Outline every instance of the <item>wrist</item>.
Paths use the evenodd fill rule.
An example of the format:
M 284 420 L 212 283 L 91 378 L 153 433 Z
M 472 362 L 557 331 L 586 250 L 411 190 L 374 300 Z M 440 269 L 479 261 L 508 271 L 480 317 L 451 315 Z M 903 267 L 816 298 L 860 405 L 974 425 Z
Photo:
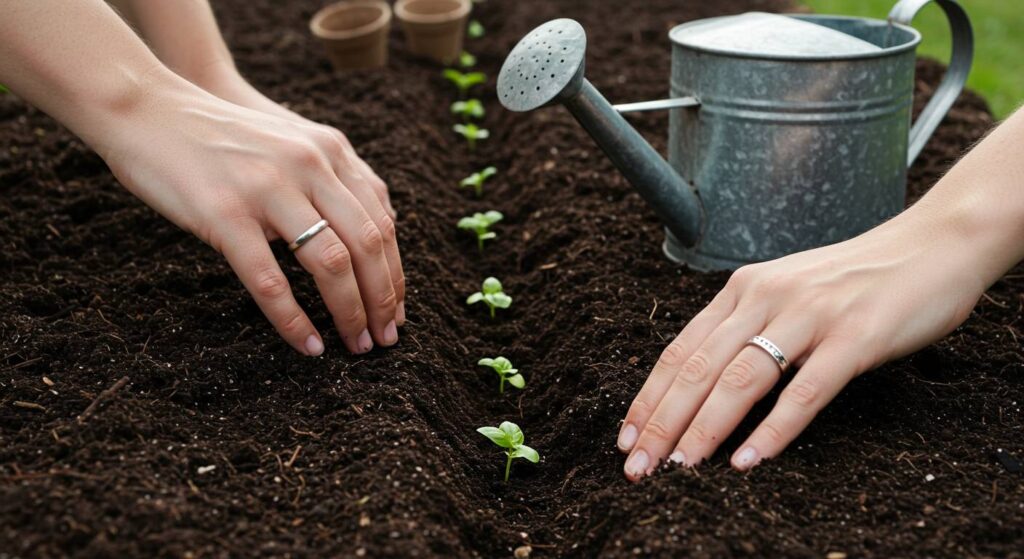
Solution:
M 978 174 L 959 172 L 955 169 L 933 188 L 933 194 L 925 197 L 905 214 L 907 218 L 923 222 L 920 235 L 927 235 L 937 240 L 952 264 L 962 268 L 963 276 L 984 291 L 1024 257 L 1024 208 L 1014 207 L 1014 203 L 1003 203 L 978 194 L 975 188 Z

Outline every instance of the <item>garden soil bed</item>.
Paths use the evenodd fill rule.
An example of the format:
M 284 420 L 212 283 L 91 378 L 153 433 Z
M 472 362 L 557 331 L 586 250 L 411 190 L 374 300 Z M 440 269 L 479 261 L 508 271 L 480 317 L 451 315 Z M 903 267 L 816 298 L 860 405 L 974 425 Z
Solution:
M 7 94 L 0 102 L 0 557 L 511 557 L 518 546 L 532 545 L 532 557 L 739 556 L 1005 557 L 1024 557 L 1024 478 L 1012 461 L 1024 459 L 1024 269 L 1019 267 L 992 288 L 965 325 L 936 345 L 855 380 L 785 454 L 744 476 L 727 467 L 736 437 L 699 469 L 667 468 L 637 485 L 626 482 L 614 442 L 622 416 L 664 346 L 725 282 L 728 274 L 700 274 L 669 264 L 660 254 L 661 231 L 652 214 L 564 109 L 508 114 L 494 100 L 493 81 L 505 52 L 534 25 L 557 16 L 577 17 L 589 30 L 589 77 L 614 101 L 653 99 L 668 93 L 668 28 L 689 19 L 741 11 L 786 9 L 777 1 L 611 1 L 489 0 L 475 7 L 489 34 L 468 44 L 492 79 L 484 96 L 491 138 L 470 156 L 451 131 L 453 92 L 436 67 L 411 59 L 396 28 L 390 69 L 335 77 L 305 27 L 318 1 L 228 0 L 215 3 L 239 64 L 257 85 L 309 117 L 340 126 L 391 186 L 408 277 L 410 318 L 398 347 L 360 357 L 346 355 L 310 282 L 281 247 L 276 247 L 300 297 L 328 339 L 323 358 L 300 357 L 280 341 L 219 255 L 152 212 L 117 185 L 101 160 L 52 120 Z M 918 196 L 994 124 L 983 101 L 969 92 L 958 103 L 911 172 L 911 194 Z M 511 484 L 500 483 L 503 458 L 474 428 L 514 420 L 544 457 L 538 465 L 516 463 Z M 516 304 L 496 321 L 463 302 L 488 274 L 501 278 Z M 453 224 L 468 212 L 491 209 L 507 215 L 485 256 Z M 508 355 L 527 376 L 527 389 L 497 396 L 495 376 L 474 365 L 478 357 Z M 491 163 L 501 170 L 481 201 L 456 186 L 460 178 Z M 665 148 L 666 115 L 649 113 L 634 120 L 659 151 Z M 918 108 L 939 80 L 940 65 L 919 65 Z M 773 392 L 739 431 L 747 434 L 776 396 Z M 130 379 L 114 393 L 103 393 L 124 377 Z M 76 419 L 98 398 L 84 422 Z

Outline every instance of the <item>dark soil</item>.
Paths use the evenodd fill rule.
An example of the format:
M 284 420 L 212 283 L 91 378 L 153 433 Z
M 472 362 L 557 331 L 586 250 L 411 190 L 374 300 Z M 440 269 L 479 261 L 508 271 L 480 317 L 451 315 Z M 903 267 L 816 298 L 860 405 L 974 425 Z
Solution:
M 315 1 L 225 0 L 216 4 L 240 65 L 257 85 L 310 117 L 340 126 L 392 187 L 409 285 L 409 323 L 397 348 L 356 358 L 346 355 L 311 282 L 278 246 L 302 300 L 328 338 L 328 352 L 318 360 L 299 356 L 279 340 L 218 254 L 151 211 L 118 186 L 100 159 L 53 121 L 7 94 L 0 102 L 0 557 L 510 557 L 517 546 L 532 545 L 533 557 L 748 556 L 997 557 L 1024 557 L 1024 475 L 1005 465 L 1024 456 L 1024 267 L 995 284 L 967 323 L 937 345 L 855 380 L 784 455 L 743 476 L 726 464 L 737 440 L 696 471 L 671 468 L 633 486 L 621 476 L 622 458 L 613 446 L 620 419 L 664 346 L 725 282 L 727 274 L 698 274 L 669 264 L 660 254 L 661 233 L 652 213 L 561 108 L 514 116 L 494 101 L 493 80 L 505 52 L 532 26 L 559 15 L 579 18 L 591 34 L 588 75 L 614 101 L 651 99 L 667 94 L 669 27 L 689 19 L 739 11 L 784 9 L 782 0 L 680 1 L 488 0 L 475 8 L 489 34 L 468 44 L 492 80 L 485 97 L 492 137 L 471 157 L 450 131 L 453 92 L 435 67 L 408 58 L 397 28 L 390 70 L 334 77 L 305 28 Z M 984 101 L 966 93 L 911 172 L 911 194 L 921 193 L 993 125 Z M 501 484 L 502 455 L 474 429 L 508 419 L 519 423 L 544 458 L 539 465 L 516 463 L 511 484 Z M 469 211 L 503 210 L 500 237 L 482 257 L 453 223 Z M 516 304 L 496 321 L 462 302 L 490 273 L 501 278 Z M 495 377 L 474 364 L 479 357 L 499 354 L 511 357 L 527 377 L 527 390 L 497 395 Z M 502 170 L 481 201 L 456 186 L 458 179 L 490 163 Z M 665 114 L 635 119 L 657 148 L 664 149 Z M 932 91 L 942 70 L 936 63 L 922 63 L 919 103 Z M 766 411 L 773 393 L 739 432 L 744 435 Z M 126 375 L 130 381 L 115 393 L 102 393 Z M 100 398 L 82 423 L 76 418 Z

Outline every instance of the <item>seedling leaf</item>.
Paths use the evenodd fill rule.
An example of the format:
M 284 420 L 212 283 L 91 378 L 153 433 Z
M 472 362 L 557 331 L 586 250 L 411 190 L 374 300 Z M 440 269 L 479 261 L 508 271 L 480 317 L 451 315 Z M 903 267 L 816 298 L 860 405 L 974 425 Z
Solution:
M 473 187 L 478 197 L 482 196 L 484 183 L 491 177 L 497 173 L 497 168 L 490 166 L 480 171 L 475 173 L 463 179 L 460 183 L 460 187 Z
M 475 72 L 463 73 L 457 70 L 449 68 L 443 71 L 443 76 L 454 84 L 459 91 L 461 97 L 465 97 L 466 94 L 472 87 L 486 82 L 486 75 L 480 72 Z
M 481 301 L 485 302 L 489 309 L 492 318 L 495 318 L 495 309 L 500 308 L 505 309 L 511 305 L 512 298 L 503 292 L 501 284 L 496 278 L 489 277 L 482 284 L 481 291 L 470 296 L 467 300 L 467 304 L 474 304 Z
M 467 29 L 467 33 L 468 37 L 475 39 L 483 37 L 485 34 L 485 29 L 483 25 L 477 20 L 473 20 L 469 22 Z
M 515 374 L 507 378 L 508 383 L 514 387 L 522 390 L 525 386 L 525 381 L 524 377 L 520 374 Z
M 518 425 L 508 421 L 504 421 L 499 425 L 499 429 L 505 433 L 514 446 L 522 444 L 524 440 L 524 435 Z
M 540 458 L 539 453 L 534 449 L 525 445 L 520 444 L 513 450 L 512 455 L 513 458 L 524 458 L 533 463 L 538 463 Z
M 512 443 L 508 434 L 500 429 L 493 427 L 479 427 L 477 431 L 488 438 L 497 445 L 503 448 L 512 448 Z
M 459 63 L 461 67 L 468 68 L 472 67 L 476 65 L 477 61 L 476 57 L 469 52 L 463 51 L 460 55 L 459 59 Z
M 452 113 L 460 115 L 467 121 L 473 118 L 482 118 L 485 114 L 485 110 L 482 103 L 477 99 L 470 99 L 465 101 L 457 101 L 452 104 L 450 109 Z

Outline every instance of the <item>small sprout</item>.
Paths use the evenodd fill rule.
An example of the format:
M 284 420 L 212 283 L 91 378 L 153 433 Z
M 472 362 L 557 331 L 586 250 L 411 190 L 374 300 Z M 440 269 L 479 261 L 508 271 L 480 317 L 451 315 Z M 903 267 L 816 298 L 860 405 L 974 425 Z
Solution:
M 470 150 L 476 149 L 475 148 L 477 140 L 487 139 L 489 136 L 489 131 L 481 128 L 471 122 L 466 124 L 457 124 L 452 128 L 455 132 L 463 136 L 467 140 Z
M 485 29 L 483 25 L 477 20 L 473 20 L 469 22 L 467 30 L 467 34 L 469 38 L 475 39 L 483 37 L 485 34 Z
M 487 358 L 481 359 L 477 364 L 481 366 L 491 367 L 499 376 L 500 380 L 499 389 L 499 393 L 503 393 L 506 382 L 516 388 L 523 389 L 525 385 L 525 381 L 523 377 L 507 358 L 499 356 L 495 358 Z
M 486 78 L 485 74 L 478 72 L 463 73 L 454 69 L 446 69 L 443 73 L 444 77 L 453 83 L 459 89 L 460 98 L 464 98 L 468 92 L 472 87 L 486 82 Z
M 477 64 L 477 58 L 472 54 L 464 50 L 459 57 L 459 64 L 464 68 L 471 68 Z
M 495 444 L 505 450 L 507 457 L 504 480 L 508 482 L 512 460 L 516 458 L 523 458 L 533 463 L 539 462 L 540 456 L 536 450 L 523 444 L 525 438 L 523 432 L 516 424 L 506 421 L 501 423 L 499 427 L 481 427 L 476 430 L 488 438 Z
M 497 233 L 489 230 L 490 226 L 502 220 L 504 215 L 497 211 L 492 210 L 485 213 L 476 213 L 472 216 L 465 217 L 459 220 L 457 225 L 459 229 L 468 230 L 474 232 L 477 237 L 479 251 L 483 252 L 484 241 L 497 238 Z
M 467 305 L 472 305 L 482 301 L 489 307 L 491 317 L 495 318 L 495 309 L 499 308 L 504 309 L 509 308 L 512 302 L 512 298 L 503 292 L 502 286 L 499 280 L 493 277 L 489 277 L 483 281 L 481 292 L 475 293 L 468 297 L 466 301 Z
M 484 183 L 491 177 L 497 173 L 497 168 L 490 166 L 481 171 L 474 173 L 460 181 L 460 187 L 473 187 L 477 197 L 482 196 Z
M 477 99 L 471 99 L 466 101 L 457 101 L 451 105 L 451 112 L 454 114 L 461 115 L 466 122 L 472 118 L 481 119 L 485 114 L 485 110 L 483 104 Z

